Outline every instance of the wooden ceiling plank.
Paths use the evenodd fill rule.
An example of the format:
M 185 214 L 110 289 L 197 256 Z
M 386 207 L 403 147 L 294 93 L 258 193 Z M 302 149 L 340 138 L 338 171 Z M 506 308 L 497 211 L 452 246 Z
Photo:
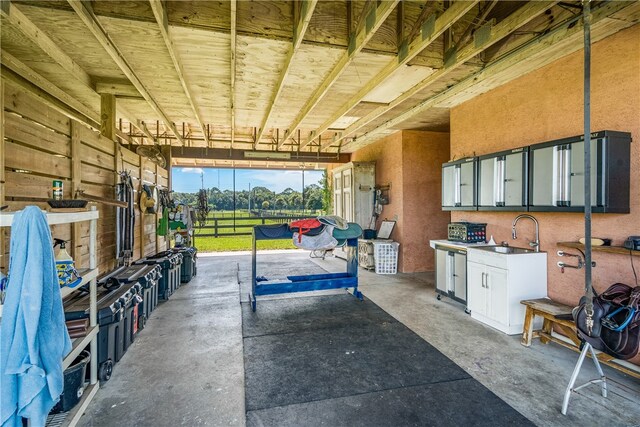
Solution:
M 309 138 L 301 144 L 301 149 L 310 144 L 319 135 L 326 131 L 337 120 L 348 112 L 360 102 L 373 90 L 381 84 L 393 74 L 404 66 L 437 39 L 449 28 L 461 18 L 479 2 L 479 0 L 473 1 L 459 1 L 455 3 L 439 16 L 435 21 L 433 27 L 428 28 L 422 27 L 421 31 L 421 37 L 418 37 L 410 43 L 406 52 L 399 53 L 397 57 L 391 61 L 350 99 L 324 122 Z M 323 144 L 323 149 L 332 144 L 331 139 Z M 422 31 L 429 31 L 429 34 L 422 33 Z
M 421 31 L 422 26 L 429 15 L 435 13 L 438 9 L 438 3 L 431 0 L 428 0 L 423 7 L 420 14 L 414 24 L 414 25 L 405 40 L 409 43 L 412 42 Z
M 115 44 L 110 38 L 91 10 L 86 8 L 82 0 L 67 0 L 78 16 L 122 71 L 145 99 L 154 111 L 158 114 L 180 142 L 184 145 L 184 140 L 173 123 L 151 95 L 146 89 Z
M 496 25 L 491 28 L 490 35 L 482 44 L 471 43 L 455 54 L 455 61 L 432 74 L 402 94 L 386 106 L 379 107 L 349 126 L 343 133 L 343 138 L 346 138 L 353 134 L 382 115 L 396 107 L 422 90 L 436 81 L 442 78 L 484 50 L 543 13 L 559 1 L 534 1 L 526 4 L 517 10 L 511 15 Z
M 90 76 L 53 41 L 19 10 L 12 2 L 3 0 L 3 6 L 0 10 L 0 14 L 11 24 L 22 33 L 25 37 L 35 44 L 58 64 L 77 79 L 81 81 L 85 86 L 93 88 L 93 84 Z
M 154 16 L 159 27 L 161 34 L 174 66 L 185 95 L 188 100 L 194 114 L 196 121 L 200 127 L 204 136 L 205 141 L 208 147 L 210 145 L 209 136 L 206 131 L 206 127 L 204 121 L 195 104 L 194 98 L 186 83 L 185 75 L 183 67 L 174 48 L 169 32 L 167 12 L 162 0 L 149 0 Z
M 324 96 L 332 85 L 334 84 L 352 62 L 354 58 L 364 47 L 391 13 L 400 0 L 382 1 L 375 9 L 371 9 L 370 14 L 358 24 L 358 29 L 348 49 L 341 57 L 336 65 L 326 77 L 319 87 L 315 90 L 293 122 L 289 127 L 284 137 L 279 143 L 277 149 L 280 149 L 287 139 L 298 130 L 298 128 L 303 121 Z
M 306 0 L 301 3 L 301 11 L 298 22 L 294 23 L 294 33 L 292 46 L 285 60 L 284 66 L 275 90 L 268 105 L 266 113 L 256 137 L 254 145 L 254 150 L 259 145 L 267 126 L 269 120 L 273 111 L 274 106 L 282 92 L 286 79 L 291 69 L 292 60 L 300 47 L 305 33 L 307 29 L 318 0 Z
M 430 108 L 444 104 L 467 92 L 473 87 L 485 82 L 492 82 L 489 89 L 507 82 L 519 76 L 544 66 L 562 57 L 580 49 L 583 45 L 575 43 L 571 46 L 571 38 L 580 36 L 583 31 L 584 23 L 579 15 L 561 25 L 530 40 L 523 45 L 516 48 L 455 85 L 405 111 L 347 144 L 351 150 L 356 145 L 360 147 L 377 138 L 380 134 L 422 112 Z M 598 23 L 606 21 L 608 16 L 632 5 L 632 2 L 608 2 L 600 4 L 597 8 L 592 10 L 592 24 L 595 30 Z M 503 75 L 526 60 L 530 61 L 518 72 L 512 71 L 512 75 L 505 82 L 496 76 Z M 599 35 L 602 38 L 633 24 L 616 20 L 619 26 L 611 26 L 608 33 Z M 554 50 L 541 61 L 539 57 L 561 43 L 574 47 L 568 51 L 564 48 Z M 481 93 L 472 93 L 457 103 L 462 102 Z
M 236 78 L 236 62 L 237 22 L 237 0 L 231 0 L 230 29 L 230 55 L 231 59 L 230 72 L 230 111 L 231 139 L 230 141 L 232 150 L 235 140 L 235 102 L 236 92 L 235 88 Z

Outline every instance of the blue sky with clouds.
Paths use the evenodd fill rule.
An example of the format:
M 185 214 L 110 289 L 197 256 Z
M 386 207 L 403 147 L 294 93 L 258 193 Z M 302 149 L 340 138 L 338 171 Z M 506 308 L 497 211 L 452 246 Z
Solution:
M 222 190 L 233 190 L 233 169 L 209 168 L 196 168 L 174 167 L 172 171 L 172 186 L 174 191 L 196 193 L 201 187 L 201 174 L 203 174 L 205 188 L 218 187 Z M 302 171 L 281 170 L 236 169 L 236 191 L 249 190 L 249 183 L 253 189 L 259 185 L 278 193 L 289 187 L 300 192 L 302 188 Z M 305 186 L 315 183 L 319 185 L 322 175 L 322 171 L 313 170 L 304 172 L 304 182 Z

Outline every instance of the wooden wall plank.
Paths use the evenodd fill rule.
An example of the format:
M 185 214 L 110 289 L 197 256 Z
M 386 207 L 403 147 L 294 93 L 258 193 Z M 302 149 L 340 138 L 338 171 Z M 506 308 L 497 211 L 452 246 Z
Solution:
M 114 143 L 108 139 L 102 136 L 97 132 L 85 126 L 81 126 L 80 135 L 82 142 L 96 149 L 104 152 L 113 156 L 115 153 Z
M 65 116 L 43 103 L 34 96 L 24 90 L 6 83 L 5 88 L 4 103 L 5 109 L 17 113 L 34 121 L 69 136 L 70 128 L 70 120 Z
M 62 178 L 71 178 L 71 162 L 69 158 L 58 157 L 47 154 L 32 148 L 19 145 L 5 140 L 5 167 L 9 168 L 25 170 Z
M 113 186 L 115 171 L 97 167 L 83 162 L 82 165 L 82 180 L 83 182 Z
M 169 173 L 167 169 L 165 169 L 158 167 L 158 175 L 166 179 L 168 179 Z
M 155 173 L 146 169 L 142 169 L 142 181 L 146 184 L 155 184 L 156 182 L 156 177 Z
M 157 185 L 166 188 L 168 188 L 168 179 L 164 177 L 157 175 L 156 177 L 156 181 Z
M 53 153 L 63 155 L 67 157 L 71 157 L 71 151 L 70 138 L 67 136 L 44 127 L 37 125 L 32 121 L 12 113 L 7 113 L 5 116 L 5 137 L 12 140 L 40 149 Z
M 96 166 L 98 166 L 109 170 L 113 170 L 114 160 L 114 156 L 109 154 L 104 153 L 86 145 L 82 144 L 80 148 L 80 155 L 83 162 Z
M 123 147 L 121 149 L 123 160 L 134 167 L 139 167 L 140 165 L 140 160 L 141 160 L 140 156 L 133 152 Z
M 45 200 L 51 198 L 52 186 L 52 178 L 38 175 L 21 173 L 10 171 L 6 171 L 6 189 L 5 193 L 6 198 L 39 198 Z M 63 198 L 72 198 L 72 187 L 70 179 L 63 179 Z

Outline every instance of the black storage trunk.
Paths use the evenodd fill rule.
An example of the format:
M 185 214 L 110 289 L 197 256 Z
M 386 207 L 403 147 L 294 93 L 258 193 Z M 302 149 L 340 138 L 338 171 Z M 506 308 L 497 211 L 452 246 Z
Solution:
M 141 287 L 137 284 L 122 285 L 115 289 L 99 288 L 97 292 L 97 313 L 99 329 L 98 338 L 98 353 L 99 375 L 100 379 L 105 381 L 109 379 L 113 364 L 121 359 L 132 340 L 131 334 L 132 324 L 137 321 L 133 317 L 137 314 L 134 309 L 142 299 L 138 294 Z M 79 295 L 65 302 L 64 306 L 66 320 L 89 318 L 89 293 Z
M 158 265 L 134 264 L 126 267 L 121 267 L 113 271 L 101 279 L 101 282 L 110 283 L 125 284 L 138 283 L 141 287 L 142 304 L 139 308 L 137 329 L 143 329 L 145 324 L 151 313 L 157 305 L 158 301 L 158 282 L 161 276 L 161 267 Z
M 173 252 L 182 254 L 183 258 L 180 273 L 180 283 L 186 283 L 190 282 L 192 278 L 196 275 L 196 269 L 197 249 L 193 247 L 176 247 L 171 249 Z
M 158 265 L 162 268 L 161 277 L 158 283 L 158 298 L 164 300 L 168 300 L 170 297 L 180 285 L 180 267 L 183 259 L 182 254 L 169 251 L 164 251 L 155 255 L 138 260 L 133 264 L 138 265 L 144 264 L 149 265 Z
M 63 392 L 58 403 L 52 408 L 51 413 L 55 414 L 69 411 L 78 403 L 84 391 L 84 385 L 87 364 L 89 363 L 91 353 L 85 350 L 77 357 L 71 365 L 64 372 L 64 387 Z

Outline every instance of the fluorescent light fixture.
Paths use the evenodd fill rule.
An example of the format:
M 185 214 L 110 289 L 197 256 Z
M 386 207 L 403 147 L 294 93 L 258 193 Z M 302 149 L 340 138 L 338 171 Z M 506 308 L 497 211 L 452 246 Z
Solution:
M 264 151 L 244 151 L 244 158 L 251 159 L 268 159 L 266 160 L 275 159 L 291 159 L 291 152 Z

